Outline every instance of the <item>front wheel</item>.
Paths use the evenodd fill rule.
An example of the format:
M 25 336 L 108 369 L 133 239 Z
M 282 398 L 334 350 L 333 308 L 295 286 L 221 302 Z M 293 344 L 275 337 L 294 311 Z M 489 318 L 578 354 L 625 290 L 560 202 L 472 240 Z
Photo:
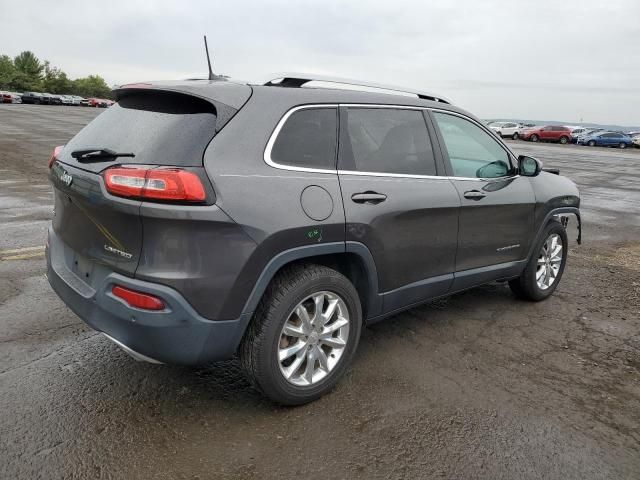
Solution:
M 539 139 L 538 135 L 535 134 L 531 136 L 531 141 L 534 142 L 538 142 L 539 140 Z
M 536 246 L 534 252 L 522 274 L 516 279 L 509 281 L 509 286 L 518 297 L 532 301 L 544 300 L 554 292 L 560 281 L 566 264 L 568 243 L 565 229 L 560 222 L 554 220 L 548 224 L 541 239 Z
M 619 148 L 621 149 L 625 149 L 626 147 L 626 143 L 620 143 Z
M 562 145 L 563 143 L 563 145 L 568 143 L 568 137 L 564 136 L 561 136 L 559 140 Z
M 588 143 L 588 146 L 593 147 L 597 144 L 596 143 L 594 140 L 590 140 Z
M 513 132 L 512 138 L 513 140 L 517 140 L 519 137 L 519 135 L 516 131 L 514 134 Z
M 346 370 L 352 359 L 358 345 L 362 323 L 361 305 L 357 291 L 348 279 L 338 272 L 327 267 L 313 264 L 287 267 L 274 278 L 259 305 L 240 347 L 240 358 L 244 371 L 253 384 L 274 402 L 285 405 L 300 405 L 317 399 L 331 390 Z

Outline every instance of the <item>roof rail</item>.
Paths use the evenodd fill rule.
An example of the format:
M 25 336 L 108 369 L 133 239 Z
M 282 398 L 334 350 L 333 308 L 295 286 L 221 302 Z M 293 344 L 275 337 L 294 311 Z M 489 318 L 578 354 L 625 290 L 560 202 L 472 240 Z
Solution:
M 394 93 L 414 95 L 419 98 L 432 101 L 450 104 L 449 100 L 441 96 L 425 92 L 403 87 L 337 77 L 328 76 L 304 73 L 288 72 L 283 72 L 270 75 L 269 80 L 264 83 L 265 86 L 294 87 L 292 88 L 301 87 L 310 82 L 321 82 L 335 84 L 338 90 L 342 84 L 354 87 L 363 87 L 382 90 L 386 90 L 389 93 Z

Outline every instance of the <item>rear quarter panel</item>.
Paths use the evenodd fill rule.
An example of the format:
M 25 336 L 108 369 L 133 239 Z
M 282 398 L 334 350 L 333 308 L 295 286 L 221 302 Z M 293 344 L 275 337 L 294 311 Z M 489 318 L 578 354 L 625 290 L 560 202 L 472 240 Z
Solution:
M 217 206 L 233 219 L 256 244 L 256 248 L 243 264 L 243 268 L 233 284 L 233 295 L 229 295 L 223 308 L 225 314 L 238 313 L 247 300 L 256 281 L 270 259 L 282 251 L 301 246 L 341 241 L 345 240 L 344 213 L 337 173 L 314 173 L 284 170 L 267 165 L 264 160 L 264 152 L 268 141 L 278 122 L 286 112 L 296 104 L 315 103 L 309 102 L 304 91 L 300 93 L 299 101 L 289 95 L 282 95 L 271 89 L 255 89 L 251 99 L 212 141 L 205 153 L 204 166 L 216 192 Z M 329 216 L 321 221 L 310 219 L 301 207 L 301 195 L 304 189 L 312 184 L 321 187 L 331 196 L 333 207 Z M 231 250 L 234 245 L 230 244 L 225 247 Z M 318 233 L 310 236 L 310 232 Z

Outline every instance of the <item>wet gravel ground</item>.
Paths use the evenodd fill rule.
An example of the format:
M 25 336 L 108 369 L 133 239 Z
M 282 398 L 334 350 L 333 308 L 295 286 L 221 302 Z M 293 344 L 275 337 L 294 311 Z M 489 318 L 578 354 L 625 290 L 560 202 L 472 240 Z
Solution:
M 337 478 L 638 479 L 640 468 L 640 151 L 509 142 L 516 152 L 534 155 L 577 182 L 583 195 L 584 246 L 572 245 L 564 278 L 554 296 L 539 304 L 516 301 L 502 283 L 485 286 L 412 310 L 365 330 L 353 368 L 331 394 L 312 404 L 296 408 L 275 407 L 250 388 L 233 361 L 195 370 L 137 363 L 83 323 L 65 307 L 48 286 L 41 246 L 52 209 L 52 192 L 46 181 L 46 163 L 54 145 L 63 143 L 101 111 L 90 108 L 0 105 L 0 479 L 47 479 L 200 479 Z

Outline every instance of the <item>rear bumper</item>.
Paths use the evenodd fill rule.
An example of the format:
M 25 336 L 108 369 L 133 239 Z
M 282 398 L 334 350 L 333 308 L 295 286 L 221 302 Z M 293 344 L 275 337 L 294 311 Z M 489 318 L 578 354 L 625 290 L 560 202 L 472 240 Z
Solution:
M 48 280 L 54 290 L 67 306 L 92 328 L 104 333 L 136 358 L 151 361 L 181 365 L 197 365 L 230 358 L 234 355 L 251 317 L 251 313 L 243 314 L 239 319 L 213 321 L 200 316 L 178 291 L 163 285 L 133 279 L 108 270 L 104 266 L 96 265 L 92 274 L 92 283 L 88 284 L 71 270 L 69 265 L 73 260 L 73 253 L 50 228 L 48 245 L 46 251 Z M 131 307 L 110 292 L 115 284 L 164 298 L 167 308 L 161 311 L 147 311 Z

